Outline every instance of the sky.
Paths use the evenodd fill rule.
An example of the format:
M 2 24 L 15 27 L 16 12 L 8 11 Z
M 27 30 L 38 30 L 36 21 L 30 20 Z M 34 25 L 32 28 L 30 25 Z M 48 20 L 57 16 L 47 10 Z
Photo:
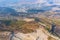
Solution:
M 0 0 L 0 2 L 3 2 L 1 3 L 6 2 L 19 2 L 17 1 L 23 2 L 21 1 L 25 2 L 23 1 L 28 2 L 33 2 L 42 1 L 40 2 L 45 1 L 53 1 L 57 3 L 58 2 L 60 2 L 60 0 Z
M 5 3 L 6 2 L 14 2 L 12 3 L 17 2 L 36 2 L 38 0 L 0 0 L 0 2 L 4 3 L 3 2 Z
M 51 3 L 54 4 L 60 5 L 60 0 L 0 0 L 0 5 L 13 3 L 19 3 L 17 2 L 24 3 L 44 3 L 45 2 L 51 4 Z
M 41 7 L 44 6 L 48 6 L 55 5 L 60 5 L 60 0 L 0 0 L 0 6 L 8 6 L 6 7 L 11 6 L 18 6 L 16 7 L 20 6 L 19 7 L 23 4 L 26 4 L 24 5 L 29 4 L 27 5 L 32 4 L 38 4 L 37 3 L 42 5 L 40 5 Z M 60 9 L 58 8 L 54 8 L 51 10 Z M 46 7 L 47 9 L 50 9 L 52 7 L 47 7 L 49 8 Z M 43 7 L 43 10 L 45 8 L 45 7 Z M 37 6 L 39 5 L 35 5 Z M 32 6 L 33 6 L 34 5 L 32 5 Z M 60 7 L 60 6 L 59 6 L 59 7 Z

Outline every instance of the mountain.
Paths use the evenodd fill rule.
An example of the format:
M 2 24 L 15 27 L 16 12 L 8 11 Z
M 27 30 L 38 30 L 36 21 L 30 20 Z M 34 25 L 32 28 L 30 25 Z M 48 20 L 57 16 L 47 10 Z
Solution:
M 14 9 L 6 7 L 0 7 L 0 17 L 2 15 L 6 16 L 7 15 L 11 15 L 16 16 L 17 14 L 17 13 Z

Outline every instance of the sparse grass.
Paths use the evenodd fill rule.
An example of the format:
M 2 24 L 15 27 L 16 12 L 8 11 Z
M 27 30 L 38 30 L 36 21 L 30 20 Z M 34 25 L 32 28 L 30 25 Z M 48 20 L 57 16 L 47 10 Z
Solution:
M 49 35 L 48 40 L 57 40 L 55 39 L 50 36 Z
M 21 29 L 23 33 L 29 33 L 34 32 L 38 27 L 39 29 L 39 24 L 35 22 L 27 22 L 29 23 L 24 23 L 26 24 L 22 25 L 22 29 Z
M 52 19 L 55 23 L 56 25 L 60 25 L 60 19 Z
M 38 27 L 39 29 L 39 24 L 36 22 L 27 22 L 19 20 L 20 21 L 10 21 L 12 22 L 8 21 L 9 23 L 8 28 L 7 27 L 5 24 L 7 20 L 2 23 L 5 25 L 4 28 L 7 28 L 6 30 L 13 31 L 18 31 L 24 33 L 29 33 L 34 32 Z

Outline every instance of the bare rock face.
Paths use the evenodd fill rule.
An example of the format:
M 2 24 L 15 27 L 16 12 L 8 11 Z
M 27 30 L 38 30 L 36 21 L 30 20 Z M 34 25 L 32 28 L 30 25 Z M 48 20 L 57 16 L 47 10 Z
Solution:
M 5 32 L 7 31 L 3 32 L 0 32 L 0 40 L 9 40 L 9 36 L 10 32 Z
M 32 33 L 25 34 L 21 33 L 14 34 L 16 35 L 15 36 L 14 35 L 13 40 L 48 40 L 48 35 L 43 32 L 42 29 L 38 29 L 38 30 Z
M 35 29 L 37 30 L 31 33 L 26 33 L 26 34 L 18 32 L 17 33 L 5 32 L 1 32 L 0 35 L 1 33 L 0 37 L 0 40 L 60 40 L 60 39 L 56 39 L 58 38 L 50 34 L 45 30 L 41 28 L 37 29 Z M 1 35 L 2 35 L 2 36 L 1 37 Z

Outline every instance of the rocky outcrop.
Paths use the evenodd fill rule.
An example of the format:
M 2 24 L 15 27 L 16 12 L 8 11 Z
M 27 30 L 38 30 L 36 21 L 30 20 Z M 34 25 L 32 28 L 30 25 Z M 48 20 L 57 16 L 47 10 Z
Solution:
M 49 36 L 50 38 L 51 37 L 51 40 L 60 40 L 58 39 L 47 32 L 44 31 L 44 29 L 40 29 L 40 28 L 35 31 L 36 32 L 24 34 L 19 32 L 19 33 L 13 35 L 15 36 L 11 39 L 14 40 L 49 40 Z M 50 35 L 51 35 L 51 36 L 50 36 Z
M 4 32 L 3 34 L 5 35 L 2 35 L 2 36 L 7 35 L 8 35 L 8 39 L 9 40 L 60 40 L 60 39 L 57 38 L 59 37 L 56 37 L 51 34 L 42 28 L 38 28 L 40 29 L 35 29 L 37 30 L 31 33 L 26 33 L 26 34 L 18 32 L 16 33 Z M 3 39 L 3 38 L 1 39 L 1 37 L 0 37 L 1 40 Z M 1 34 L 1 33 L 0 32 L 0 34 Z M 5 37 L 4 39 L 5 40 Z M 7 37 L 7 36 L 6 36 L 6 37 Z
M 22 34 L 24 33 L 19 33 L 15 34 L 15 37 L 14 35 L 13 40 L 48 40 L 48 35 L 46 35 L 43 31 L 38 29 L 38 30 L 32 33 Z

